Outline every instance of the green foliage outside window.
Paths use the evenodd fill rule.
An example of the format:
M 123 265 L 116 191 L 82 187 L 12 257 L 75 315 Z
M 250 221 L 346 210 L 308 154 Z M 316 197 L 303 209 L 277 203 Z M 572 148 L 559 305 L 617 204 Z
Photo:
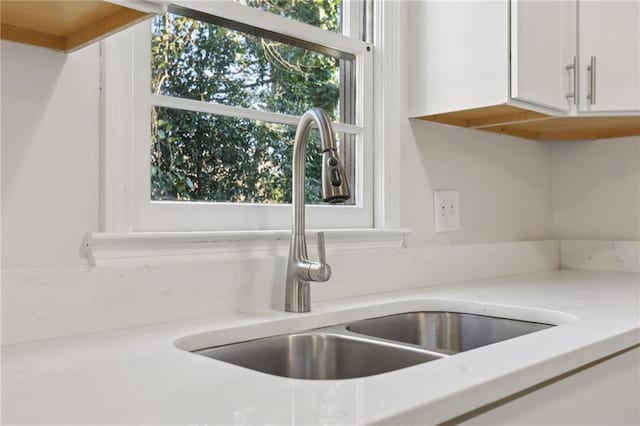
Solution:
M 177 15 L 165 14 L 154 19 L 152 26 L 152 93 L 300 116 L 311 107 L 322 107 L 335 120 L 338 116 L 339 68 L 337 59 L 314 52 Z M 156 200 L 215 201 L 266 203 L 285 203 L 291 201 L 291 158 L 295 127 L 161 107 L 153 107 L 152 112 L 151 176 L 151 199 Z M 339 0 L 298 1 L 294 0 L 243 0 L 245 4 L 335 31 L 339 30 Z M 307 152 L 307 202 L 320 202 L 320 151 L 318 141 L 310 141 Z

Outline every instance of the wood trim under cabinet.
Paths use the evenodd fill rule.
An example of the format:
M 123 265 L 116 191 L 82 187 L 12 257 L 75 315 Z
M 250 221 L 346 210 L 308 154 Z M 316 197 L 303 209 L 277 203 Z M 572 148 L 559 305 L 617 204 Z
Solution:
M 504 124 L 510 124 L 525 121 L 545 119 L 552 117 L 548 115 L 528 110 L 514 106 L 505 104 L 484 107 L 427 116 L 417 117 L 425 120 L 463 127 L 474 128 L 479 128 L 499 125 Z
M 136 24 L 154 16 L 155 15 L 122 7 L 119 11 L 114 14 L 94 22 L 89 26 L 75 33 L 69 35 L 66 39 L 66 51 L 68 52 L 76 50 L 95 41 Z
M 611 117 L 564 117 L 552 118 L 541 121 L 534 121 L 483 128 L 481 130 L 503 134 L 507 134 L 542 141 L 577 140 L 591 140 L 640 135 L 640 116 L 613 116 Z
M 66 45 L 65 38 L 63 37 L 36 31 L 30 29 L 14 26 L 9 24 L 1 23 L 0 26 L 0 39 L 8 40 L 47 48 L 59 51 L 65 51 Z
M 154 16 L 154 14 L 100 1 L 23 1 L 1 0 L 0 5 L 0 38 L 17 42 L 34 45 L 65 52 L 71 52 L 111 34 Z
M 419 119 L 451 125 L 476 129 L 495 133 L 511 135 L 528 139 L 544 141 L 575 140 L 590 140 L 640 135 L 640 116 L 572 117 L 557 117 L 506 104 L 426 116 L 418 117 Z

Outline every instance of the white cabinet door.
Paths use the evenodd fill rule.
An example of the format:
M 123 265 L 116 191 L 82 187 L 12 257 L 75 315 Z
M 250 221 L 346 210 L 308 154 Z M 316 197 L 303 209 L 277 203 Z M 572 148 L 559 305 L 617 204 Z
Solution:
M 568 93 L 573 92 L 573 71 L 565 69 L 567 65 L 572 64 L 576 51 L 576 0 L 556 0 L 550 1 L 528 0 L 511 0 L 511 98 L 560 111 L 569 111 L 574 100 L 566 97 Z
M 580 0 L 578 7 L 579 25 L 580 84 L 580 111 L 602 112 L 607 111 L 640 111 L 640 0 Z M 595 62 L 595 71 L 587 69 L 593 58 Z M 591 96 L 595 88 L 595 97 Z
M 544 425 L 590 425 L 594 426 L 611 425 L 640 425 L 640 408 L 637 403 L 640 399 L 640 349 L 636 348 L 619 355 L 512 400 L 491 410 L 463 422 L 464 426 L 479 425 L 506 426 L 525 425 L 531 426 Z

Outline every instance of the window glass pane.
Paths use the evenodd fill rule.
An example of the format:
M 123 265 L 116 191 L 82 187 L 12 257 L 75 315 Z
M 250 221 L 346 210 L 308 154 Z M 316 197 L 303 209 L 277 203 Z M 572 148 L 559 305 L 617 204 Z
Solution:
M 291 126 L 153 106 L 152 113 L 151 179 L 151 200 L 239 202 L 260 203 L 291 203 L 291 161 L 295 127 Z M 307 149 L 306 179 L 305 183 L 307 203 L 321 203 L 321 152 L 318 132 L 313 130 Z M 337 134 L 340 153 L 350 149 L 346 141 L 353 139 Z M 351 180 L 352 200 L 355 186 Z
M 152 20 L 152 93 L 299 116 L 311 107 L 322 107 L 333 120 L 353 124 L 353 114 L 340 114 L 340 66 L 353 68 L 353 60 L 339 59 L 299 47 L 289 45 L 220 26 L 169 13 Z
M 323 29 L 340 33 L 341 31 L 341 12 L 342 0 L 234 0 L 238 3 L 256 8 L 299 21 L 316 26 Z

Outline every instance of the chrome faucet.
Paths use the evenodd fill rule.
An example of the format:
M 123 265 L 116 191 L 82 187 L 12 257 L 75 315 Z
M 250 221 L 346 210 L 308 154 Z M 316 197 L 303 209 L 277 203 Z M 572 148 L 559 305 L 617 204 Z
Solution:
M 349 187 L 344 170 L 339 159 L 333 131 L 330 120 L 325 111 L 319 108 L 308 110 L 302 117 L 297 127 L 293 149 L 293 177 L 292 190 L 293 224 L 286 279 L 285 300 L 285 311 L 290 312 L 310 312 L 310 282 L 324 282 L 330 279 L 331 273 L 331 267 L 326 263 L 325 252 L 324 233 L 320 231 L 317 235 L 319 262 L 313 262 L 308 259 L 305 235 L 305 171 L 306 149 L 312 124 L 316 124 L 319 131 L 322 150 L 322 183 L 323 201 L 333 203 L 343 202 L 350 197 Z

